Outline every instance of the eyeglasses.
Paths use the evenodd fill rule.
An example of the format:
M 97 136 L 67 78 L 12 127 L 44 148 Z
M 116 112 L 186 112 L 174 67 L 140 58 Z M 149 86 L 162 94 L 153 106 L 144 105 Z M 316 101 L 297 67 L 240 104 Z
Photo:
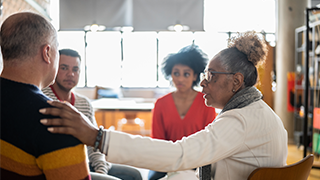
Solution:
M 216 74 L 233 74 L 233 75 L 236 73 L 229 72 L 225 72 L 209 71 L 204 71 L 204 72 L 200 74 L 200 77 L 201 81 L 205 80 L 208 84 L 212 79 L 212 77 Z

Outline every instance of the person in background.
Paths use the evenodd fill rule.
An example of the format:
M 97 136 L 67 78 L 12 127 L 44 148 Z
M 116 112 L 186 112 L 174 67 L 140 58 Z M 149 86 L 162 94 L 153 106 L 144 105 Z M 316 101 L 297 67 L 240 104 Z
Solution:
M 152 138 L 167 140 L 171 140 L 174 142 L 203 129 L 215 119 L 215 109 L 211 107 L 206 106 L 204 102 L 203 94 L 195 90 L 194 87 L 198 85 L 200 81 L 200 73 L 204 70 L 207 63 L 207 57 L 197 46 L 192 45 L 183 48 L 177 53 L 168 55 L 164 60 L 163 64 L 162 71 L 166 78 L 171 80 L 176 88 L 176 90 L 158 99 L 153 110 L 153 114 L 151 134 Z M 186 179 L 196 179 L 195 172 L 190 170 L 189 171 L 170 173 L 167 175 L 171 178 L 174 173 L 175 178 Z M 164 172 L 158 172 L 150 170 L 148 176 L 148 180 L 156 180 L 163 177 L 168 173 Z M 178 177 L 178 175 L 187 177 Z
M 68 102 L 72 105 L 79 111 L 85 115 L 89 119 L 91 123 L 97 127 L 97 124 L 94 116 L 94 112 L 91 104 L 89 100 L 85 97 L 72 91 L 73 88 L 78 84 L 80 72 L 80 66 L 81 58 L 78 52 L 74 50 L 70 49 L 63 49 L 59 50 L 60 58 L 58 72 L 54 84 L 41 90 L 43 91 L 43 93 L 52 99 L 62 101 Z M 91 172 L 91 176 L 92 180 L 118 180 L 118 178 L 125 180 L 142 180 L 140 172 L 136 169 L 127 166 L 119 165 L 108 163 L 105 159 L 105 155 L 99 152 L 100 151 L 94 152 L 92 145 L 87 147 L 87 152 L 89 160 L 89 165 Z
M 211 164 L 211 177 L 217 180 L 246 180 L 251 172 L 258 167 L 281 167 L 285 165 L 288 153 L 288 139 L 287 132 L 280 118 L 262 99 L 262 94 L 254 87 L 258 77 L 256 66 L 265 60 L 267 50 L 265 41 L 260 39 L 255 32 L 246 32 L 233 39 L 227 48 L 221 51 L 210 60 L 202 76 L 203 79 L 200 84 L 202 86 L 206 105 L 222 109 L 218 116 L 203 130 L 175 142 L 131 135 L 122 132 L 99 129 L 89 123 L 67 103 L 55 102 L 49 102 L 55 108 L 43 108 L 38 111 L 44 114 L 58 115 L 62 118 L 48 119 L 42 119 L 41 123 L 48 126 L 48 131 L 54 133 L 70 134 L 78 138 L 84 143 L 90 145 L 95 145 L 105 154 L 109 162 L 120 163 L 163 172 L 186 170 Z
M 0 95 L 1 99 L 0 110 L 1 137 L 0 146 L 1 163 L 0 164 L 0 179 L 17 179 L 21 180 L 32 179 L 44 180 L 71 179 L 75 179 L 90 180 L 89 169 L 86 162 L 85 147 L 79 140 L 69 135 L 60 135 L 49 133 L 43 125 L 39 123 L 40 119 L 51 117 L 40 114 L 38 109 L 51 106 L 46 102 L 50 99 L 44 95 L 40 90 L 53 82 L 57 73 L 59 60 L 57 34 L 53 26 L 44 18 L 38 14 L 27 12 L 22 12 L 11 15 L 3 22 L 0 32 L 0 44 L 3 57 L 3 69 L 0 79 Z

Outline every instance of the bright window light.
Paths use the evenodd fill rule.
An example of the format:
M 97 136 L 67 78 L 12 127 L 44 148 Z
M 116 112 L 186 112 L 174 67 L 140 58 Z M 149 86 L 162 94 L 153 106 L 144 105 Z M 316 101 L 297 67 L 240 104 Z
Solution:
M 98 86 L 108 87 L 113 88 L 120 87 L 121 83 L 121 32 L 88 32 L 87 35 L 87 86 L 91 87 Z
M 127 87 L 156 87 L 156 62 L 157 54 L 156 39 L 157 35 L 156 32 L 134 32 L 132 33 L 123 33 L 123 49 L 124 55 L 122 65 L 121 78 L 122 76 L 122 86 Z

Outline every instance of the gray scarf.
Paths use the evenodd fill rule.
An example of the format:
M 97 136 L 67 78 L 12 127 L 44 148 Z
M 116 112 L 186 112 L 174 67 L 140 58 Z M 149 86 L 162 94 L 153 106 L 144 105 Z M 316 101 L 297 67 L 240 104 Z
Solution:
M 260 91 L 255 87 L 245 87 L 247 88 L 243 89 L 235 94 L 228 102 L 219 114 L 221 114 L 226 111 L 233 109 L 245 107 L 246 106 L 261 99 L 262 99 L 262 95 Z

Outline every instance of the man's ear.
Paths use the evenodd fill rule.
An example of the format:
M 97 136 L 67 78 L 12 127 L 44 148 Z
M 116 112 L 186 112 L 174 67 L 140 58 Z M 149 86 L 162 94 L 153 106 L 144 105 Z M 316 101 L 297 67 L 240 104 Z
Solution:
M 44 61 L 49 64 L 51 63 L 51 55 L 50 57 L 51 46 L 48 44 L 44 44 L 46 45 L 42 46 L 41 50 L 41 54 Z
M 239 73 L 234 74 L 233 84 L 234 88 L 232 88 L 236 91 L 238 91 L 244 83 L 244 78 L 243 74 L 238 72 Z

